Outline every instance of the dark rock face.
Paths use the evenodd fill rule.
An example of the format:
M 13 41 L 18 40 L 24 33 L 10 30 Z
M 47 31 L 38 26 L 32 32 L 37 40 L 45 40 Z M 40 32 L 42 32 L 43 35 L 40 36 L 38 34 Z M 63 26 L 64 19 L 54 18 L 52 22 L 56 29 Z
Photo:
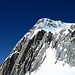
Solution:
M 15 61 L 18 56 L 18 54 L 13 54 L 11 58 L 8 58 L 6 62 L 4 62 L 3 67 L 3 71 L 2 75 L 10 75 L 10 71 L 11 72 L 14 65 Z
M 43 56 L 45 51 L 49 46 L 50 43 L 52 39 L 52 33 L 50 32 L 48 33 L 40 28 L 38 28 L 38 31 L 35 36 L 34 33 L 36 29 L 36 27 L 32 28 L 26 35 L 26 36 L 23 37 L 19 42 L 18 44 L 17 42 L 17 44 L 11 53 L 2 65 L 2 70 L 1 68 L 2 72 L 1 70 L 2 73 L 0 75 L 25 75 L 27 71 L 28 72 L 31 73 L 32 71 L 37 70 L 40 65 L 41 65 L 44 60 L 46 56 L 45 55 L 42 59 L 42 55 Z M 29 36 L 33 38 L 30 39 Z M 29 33 L 29 35 L 27 34 Z

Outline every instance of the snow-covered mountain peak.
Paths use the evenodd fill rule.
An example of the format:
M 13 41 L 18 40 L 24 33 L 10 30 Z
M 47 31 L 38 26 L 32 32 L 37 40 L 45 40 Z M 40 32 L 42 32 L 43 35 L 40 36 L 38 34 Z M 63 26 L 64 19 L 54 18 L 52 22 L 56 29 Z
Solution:
M 46 18 L 41 18 L 43 19 L 39 19 L 38 22 L 33 26 L 35 26 L 39 27 L 48 32 L 50 32 L 54 33 L 61 29 L 69 29 L 71 25 L 75 25 L 75 23 L 69 23 L 63 22 L 59 20 L 57 20 L 57 21 Z
M 75 27 L 75 23 L 66 23 L 59 20 L 60 21 L 56 21 L 46 18 L 41 18 L 43 19 L 39 19 L 37 23 L 26 33 L 16 45 L 13 49 L 9 56 L 8 56 L 4 62 L 0 67 L 0 75 L 69 75 L 69 74 L 72 70 L 73 68 L 74 70 L 73 72 L 75 72 Z M 74 67 L 71 69 L 70 71 L 70 67 Z M 64 68 L 62 65 L 62 64 L 65 66 Z M 75 73 L 74 74 L 70 74 L 70 75 L 74 75 Z M 70 72 L 68 73 L 65 72 Z
M 42 27 L 44 25 L 51 27 L 57 28 L 58 26 L 60 26 L 60 25 L 62 22 L 61 21 L 55 21 L 47 18 L 42 18 L 42 19 L 39 19 L 37 23 L 39 25 Z M 42 23 L 42 24 L 41 23 Z M 41 24 L 41 25 L 40 25 Z

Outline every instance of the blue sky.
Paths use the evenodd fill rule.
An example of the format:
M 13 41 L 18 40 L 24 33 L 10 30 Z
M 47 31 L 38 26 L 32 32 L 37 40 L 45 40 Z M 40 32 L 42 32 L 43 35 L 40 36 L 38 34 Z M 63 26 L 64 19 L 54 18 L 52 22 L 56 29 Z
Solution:
M 8 56 L 15 45 L 26 32 L 36 23 L 38 19 L 46 17 L 47 18 L 53 19 L 56 20 L 61 20 L 67 22 L 75 22 L 75 2 L 71 0 L 72 1 L 68 0 L 36 0 L 38 1 L 34 0 L 29 0 L 31 1 L 27 0 L 3 0 L 1 1 L 0 2 L 0 63 L 2 63 L 7 56 Z

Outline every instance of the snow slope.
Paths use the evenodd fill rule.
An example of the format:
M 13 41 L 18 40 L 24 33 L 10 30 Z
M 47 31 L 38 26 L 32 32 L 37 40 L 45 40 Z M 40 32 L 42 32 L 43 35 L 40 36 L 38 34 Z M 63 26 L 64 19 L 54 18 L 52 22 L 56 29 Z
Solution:
M 59 61 L 59 62 L 55 64 L 55 55 L 54 50 L 53 52 L 51 48 L 48 48 L 46 52 L 47 54 L 47 56 L 45 60 L 41 66 L 37 71 L 32 72 L 32 74 L 30 75 L 75 75 L 75 67 L 70 68 L 68 64 L 67 64 L 63 66 L 61 61 Z

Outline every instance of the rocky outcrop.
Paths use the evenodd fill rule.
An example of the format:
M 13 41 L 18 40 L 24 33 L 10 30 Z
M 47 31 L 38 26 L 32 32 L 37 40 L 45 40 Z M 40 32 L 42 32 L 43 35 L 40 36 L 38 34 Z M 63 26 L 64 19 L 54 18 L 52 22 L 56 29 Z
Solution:
M 17 44 L 14 48 L 11 53 L 8 57 L 4 62 L 2 65 L 1 72 L 3 73 L 0 73 L 2 75 L 25 75 L 28 71 L 30 73 L 35 70 L 37 70 L 40 65 L 41 65 L 45 58 L 46 57 L 45 52 L 47 48 L 48 48 L 50 43 L 52 39 L 52 33 L 51 32 L 47 32 L 39 27 L 34 26 L 28 33 L 27 32 L 25 36 L 24 34 L 24 36 Z
M 70 28 L 71 29 L 63 29 L 59 31 L 61 32 L 56 33 L 53 40 L 52 41 L 52 46 L 54 50 L 55 48 L 56 54 L 56 58 L 57 58 L 55 63 L 57 63 L 58 59 L 60 61 L 64 61 L 63 65 L 64 64 L 67 64 L 65 63 L 69 64 L 70 67 L 75 67 L 75 25 L 71 25 Z

